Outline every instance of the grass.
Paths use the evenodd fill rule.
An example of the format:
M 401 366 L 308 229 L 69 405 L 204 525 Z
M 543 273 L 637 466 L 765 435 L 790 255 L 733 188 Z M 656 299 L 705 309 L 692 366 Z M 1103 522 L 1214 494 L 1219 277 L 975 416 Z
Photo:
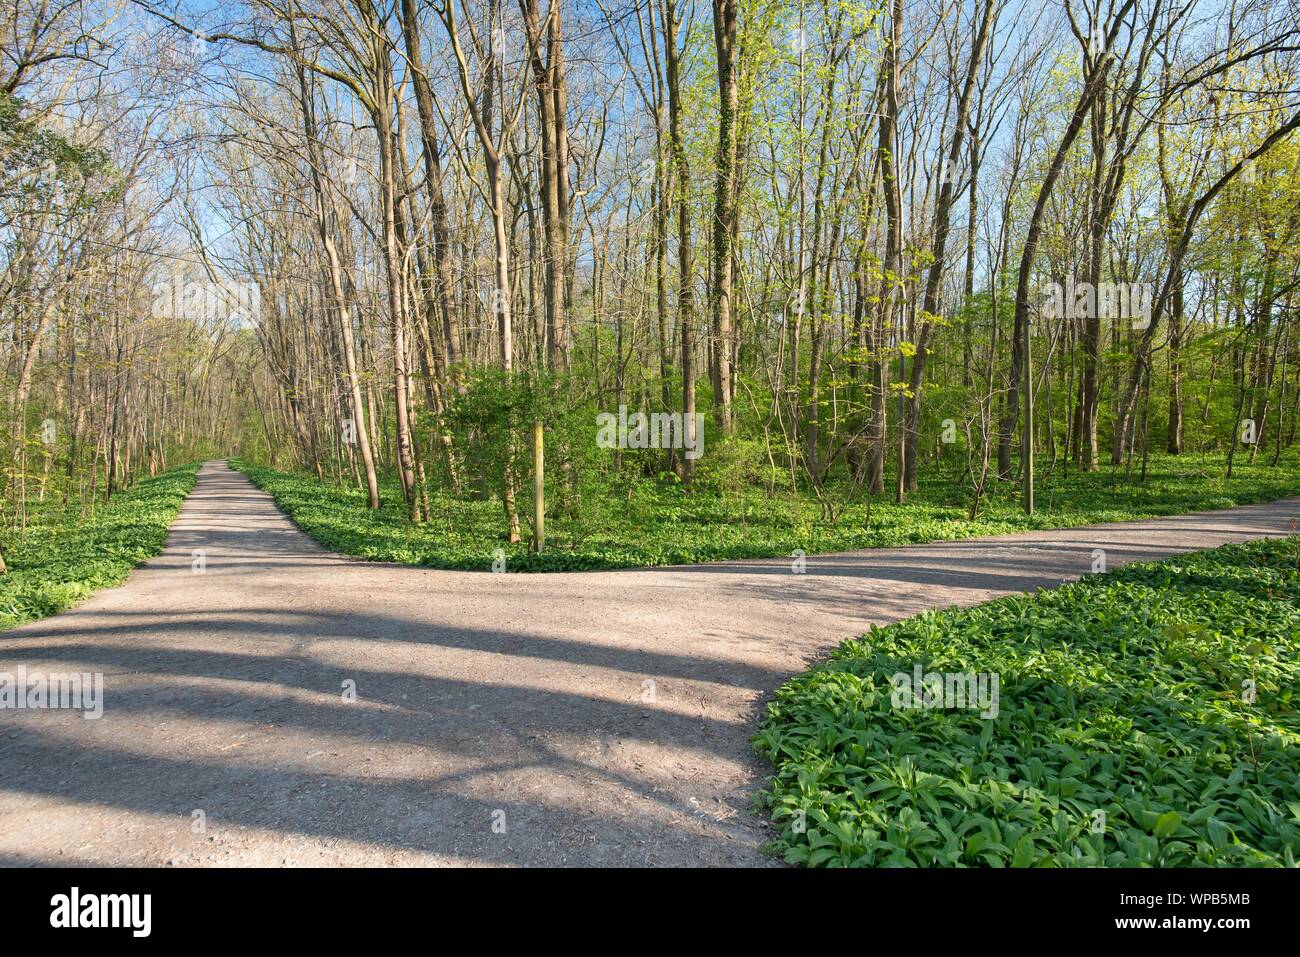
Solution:
M 20 538 L 11 533 L 4 552 L 9 571 L 0 578 L 0 630 L 56 613 L 86 598 L 96 590 L 121 583 L 134 567 L 161 551 L 169 528 L 186 496 L 194 486 L 198 464 L 175 468 L 114 495 L 108 504 L 83 520 L 77 507 L 64 508 L 51 505 L 39 512 Z
M 395 483 L 382 484 L 382 509 L 369 511 L 362 491 L 232 460 L 257 486 L 270 493 L 283 511 L 305 532 L 333 551 L 375 560 L 454 569 L 489 570 L 498 551 L 504 554 L 507 571 L 549 571 L 651 566 L 791 555 L 797 549 L 809 554 L 1067 527 L 1229 507 L 1300 494 L 1300 456 L 1289 450 L 1277 469 L 1239 463 L 1231 482 L 1223 479 L 1223 456 L 1154 456 L 1146 483 L 1116 483 L 1109 473 L 1057 473 L 1037 486 L 1038 513 L 1031 518 L 1022 513 L 1016 487 L 1009 484 L 988 498 L 977 520 L 967 521 L 964 494 L 948 474 L 924 477 L 920 490 L 901 506 L 837 486 L 826 491 L 827 510 L 810 496 L 789 493 L 765 494 L 764 489 L 737 483 L 718 492 L 703 488 L 688 493 L 670 482 L 637 481 L 586 495 L 581 502 L 556 502 L 547 519 L 547 551 L 530 555 L 526 544 L 508 545 L 500 502 L 430 492 L 433 520 L 418 526 L 407 521 Z M 524 496 L 518 503 L 526 541 L 531 502 Z
M 1129 566 L 1051 591 L 1005 598 L 970 609 L 926 613 L 844 643 L 831 658 L 777 690 L 754 744 L 773 764 L 775 778 L 761 799 L 781 833 L 773 848 L 790 862 L 815 866 L 1293 866 L 1300 851 L 1300 700 L 1300 537 L 1224 547 L 1157 563 Z M 972 709 L 911 708 L 891 678 L 920 664 L 925 672 L 998 674 L 997 718 L 985 719 Z

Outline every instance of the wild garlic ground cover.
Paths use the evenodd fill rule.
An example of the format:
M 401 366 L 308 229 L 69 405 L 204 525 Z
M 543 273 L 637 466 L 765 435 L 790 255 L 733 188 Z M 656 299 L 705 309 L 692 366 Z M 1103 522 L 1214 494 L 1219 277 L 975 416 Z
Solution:
M 789 556 L 796 548 L 810 554 L 1084 525 L 1231 507 L 1300 493 L 1300 457 L 1288 450 L 1277 467 L 1239 460 L 1231 480 L 1224 479 L 1222 455 L 1153 456 L 1146 482 L 1124 482 L 1105 472 L 1041 471 L 1037 515 L 1024 516 L 1014 482 L 990 492 L 976 520 L 967 520 L 967 501 L 959 475 L 936 471 L 923 480 L 918 493 L 901 506 L 846 483 L 831 484 L 819 498 L 805 491 L 766 491 L 763 487 L 705 473 L 690 492 L 674 482 L 631 477 L 616 484 L 585 483 L 576 490 L 548 477 L 547 551 L 540 556 L 529 553 L 527 520 L 532 506 L 522 482 L 518 506 L 525 541 L 511 546 L 503 533 L 501 500 L 466 489 L 460 496 L 429 489 L 431 519 L 421 524 L 409 523 L 396 482 L 383 482 L 380 511 L 369 511 L 364 490 L 231 460 L 302 529 L 332 550 L 369 559 L 435 567 L 486 570 L 503 557 L 507 571 L 548 571 L 685 564 L 717 560 Z
M 816 866 L 1224 866 L 1296 864 L 1300 846 L 1300 536 L 1219 548 L 1157 563 L 1133 565 L 1051 591 L 1009 597 L 969 609 L 926 613 L 846 642 L 828 660 L 783 686 L 768 707 L 754 745 L 773 764 L 774 779 L 762 798 L 781 834 L 774 847 L 787 861 Z M 990 673 L 999 676 L 996 718 L 984 718 L 972 708 L 900 707 L 893 676 L 912 673 L 918 663 L 925 673 Z
M 78 505 L 66 508 L 51 502 L 35 510 L 33 523 L 20 533 L 7 530 L 4 551 L 8 572 L 0 577 L 0 630 L 46 616 L 71 606 L 96 590 L 121 583 L 135 566 L 160 552 L 168 530 L 184 500 L 194 486 L 197 463 L 172 469 L 115 494 L 107 505 L 100 504 L 84 518 Z

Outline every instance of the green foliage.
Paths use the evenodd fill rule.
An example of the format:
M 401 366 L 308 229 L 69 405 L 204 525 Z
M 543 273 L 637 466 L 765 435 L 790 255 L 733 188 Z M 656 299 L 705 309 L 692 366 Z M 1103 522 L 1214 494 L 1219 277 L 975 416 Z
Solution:
M 624 451 L 625 470 L 604 480 L 583 471 L 591 463 L 576 457 L 582 492 L 578 498 L 552 455 L 548 421 L 548 482 L 547 551 L 539 556 L 506 541 L 501 502 L 493 496 L 479 498 L 430 489 L 431 520 L 422 526 L 408 523 L 397 486 L 390 480 L 382 483 L 382 509 L 370 513 L 361 489 L 323 484 L 313 476 L 280 472 L 235 460 L 231 462 L 268 493 L 299 527 L 330 549 L 370 559 L 445 568 L 488 570 L 498 549 L 505 550 L 509 571 L 543 571 L 650 566 L 790 555 L 794 548 L 813 553 L 964 538 L 1166 515 L 1280 498 L 1300 492 L 1294 453 L 1287 453 L 1276 471 L 1261 463 L 1241 466 L 1229 483 L 1221 478 L 1221 458 L 1153 456 L 1147 483 L 1118 484 L 1105 472 L 1050 476 L 1039 488 L 1040 511 L 1030 519 L 1022 513 L 1014 483 L 992 491 L 980 518 L 968 522 L 963 490 L 955 475 L 934 470 L 922 476 L 920 491 L 901 507 L 890 500 L 869 499 L 858 485 L 831 484 L 818 499 L 778 486 L 769 491 L 766 474 L 732 463 L 723 443 L 707 443 L 700 470 L 707 478 L 688 491 L 669 473 L 651 479 L 630 462 L 659 453 Z M 519 513 L 530 515 L 529 481 L 520 481 Z M 592 449 L 590 440 L 570 443 L 572 450 Z M 612 459 L 614 449 L 586 453 Z M 702 465 L 717 453 L 718 463 L 705 470 Z
M 97 202 L 120 195 L 121 183 L 107 153 L 101 149 L 82 146 L 40 125 L 24 115 L 24 100 L 0 91 L 0 197 L 9 202 L 20 192 L 29 192 L 33 200 L 48 206 L 66 207 L 66 212 L 72 213 L 92 208 Z M 61 196 L 60 188 L 68 192 Z
M 175 468 L 114 495 L 108 505 L 84 519 L 75 506 L 66 508 L 50 506 L 36 513 L 36 519 L 19 538 L 13 533 L 3 549 L 9 573 L 0 577 L 0 630 L 58 612 L 89 596 L 93 591 L 121 583 L 135 566 L 160 552 L 179 507 L 194 486 L 198 464 Z
M 1293 866 L 1300 849 L 1300 718 L 1295 697 L 1300 673 L 1300 537 L 1225 547 L 1159 563 L 1133 565 L 1052 591 L 1010 597 L 970 609 L 926 613 L 844 643 L 829 660 L 782 686 L 767 710 L 754 746 L 774 764 L 775 777 L 762 798 L 782 834 L 774 846 L 788 861 L 813 866 Z M 973 710 L 892 708 L 890 676 L 920 664 L 926 671 L 1000 674 L 1000 708 L 992 721 Z M 1253 680 L 1257 697 L 1242 691 Z
M 770 459 L 761 440 L 732 436 L 719 439 L 708 436 L 706 427 L 706 452 L 697 461 L 695 479 L 696 488 L 724 495 L 729 491 L 759 486 L 788 489 L 792 487 L 791 473 L 784 465 L 786 457 L 774 450 Z

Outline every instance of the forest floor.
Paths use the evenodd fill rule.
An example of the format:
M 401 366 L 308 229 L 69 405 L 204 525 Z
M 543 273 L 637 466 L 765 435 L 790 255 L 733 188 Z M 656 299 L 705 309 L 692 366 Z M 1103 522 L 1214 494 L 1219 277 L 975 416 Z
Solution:
M 1018 483 L 991 480 L 975 520 L 968 519 L 969 495 L 960 476 L 949 467 L 927 469 L 917 491 L 896 505 L 892 494 L 869 496 L 863 487 L 841 481 L 829 483 L 817 495 L 756 484 L 702 471 L 692 492 L 673 482 L 629 476 L 611 484 L 586 487 L 580 497 L 561 482 L 548 482 L 546 548 L 540 556 L 529 551 L 531 496 L 520 494 L 521 543 L 507 543 L 503 506 L 492 496 L 430 491 L 430 520 L 414 525 L 407 518 L 396 482 L 381 485 L 382 509 L 371 511 L 362 490 L 233 460 L 302 529 L 330 550 L 370 560 L 465 570 L 489 570 L 502 559 L 510 572 L 627 568 L 788 556 L 893 546 L 1097 524 L 1225 508 L 1300 494 L 1300 450 L 1286 449 L 1275 467 L 1269 454 L 1238 454 L 1231 479 L 1227 479 L 1224 453 L 1152 454 L 1144 479 L 1138 466 L 1129 481 L 1122 469 L 1083 473 L 1039 457 L 1035 516 L 1024 515 Z
M 0 714 L 0 864 L 235 865 L 752 865 L 773 863 L 759 848 L 776 835 L 751 802 L 766 773 L 750 745 L 760 704 L 777 686 L 853 634 L 936 607 L 976 604 L 1000 595 L 1058 585 L 1092 572 L 1099 548 L 1111 567 L 1249 539 L 1286 535 L 1300 515 L 1300 499 L 1117 524 L 809 557 L 801 575 L 788 559 L 732 561 L 692 567 L 528 575 L 488 574 L 370 563 L 331 554 L 301 532 L 245 477 L 216 462 L 204 465 L 160 555 L 74 609 L 0 634 L 0 671 L 103 673 L 105 686 L 102 718 L 71 711 L 11 710 Z
M 29 503 L 25 527 L 17 533 L 6 527 L 1 533 L 7 573 L 0 577 L 0 630 L 28 621 L 39 619 L 74 605 L 98 589 L 122 583 L 136 566 L 160 552 L 179 509 L 193 487 L 199 463 L 192 463 L 143 480 L 131 488 L 115 493 L 107 505 L 96 504 L 84 509 L 78 501 L 63 503 L 52 496 L 45 501 Z

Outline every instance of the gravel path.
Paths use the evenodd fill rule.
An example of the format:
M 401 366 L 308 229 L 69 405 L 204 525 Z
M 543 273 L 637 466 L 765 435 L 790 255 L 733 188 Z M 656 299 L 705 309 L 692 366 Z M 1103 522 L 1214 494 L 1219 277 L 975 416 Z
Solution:
M 0 634 L 0 672 L 103 672 L 104 714 L 98 721 L 67 710 L 0 710 L 0 863 L 147 865 L 747 865 L 772 863 L 757 850 L 771 835 L 749 801 L 764 772 L 747 744 L 764 695 L 846 637 L 932 607 L 974 604 L 1005 593 L 1058 585 L 1090 571 L 1094 549 L 1104 548 L 1109 566 L 1288 532 L 1300 512 L 1300 499 L 1123 524 L 811 557 L 801 576 L 786 559 L 616 572 L 510 575 L 438 571 L 363 562 L 328 553 L 294 528 L 265 495 L 222 463 L 208 463 L 172 529 L 165 552 L 134 572 L 129 581 L 57 616 Z M 194 571 L 193 552 L 202 549 L 206 568 Z

